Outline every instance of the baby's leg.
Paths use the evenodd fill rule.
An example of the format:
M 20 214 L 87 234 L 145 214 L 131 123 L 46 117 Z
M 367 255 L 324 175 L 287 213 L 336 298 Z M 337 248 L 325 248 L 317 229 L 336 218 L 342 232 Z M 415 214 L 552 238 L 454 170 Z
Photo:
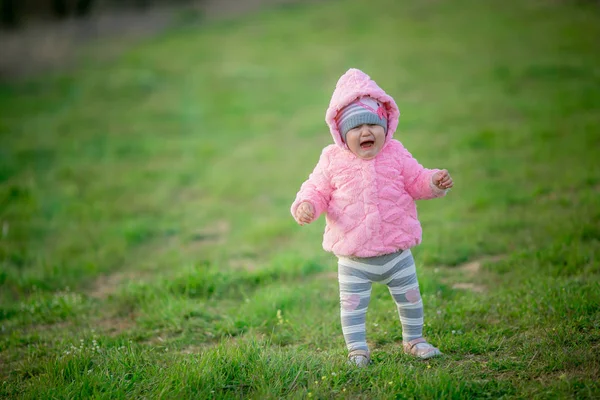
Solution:
M 357 350 L 363 350 L 368 352 L 368 347 L 366 341 L 366 315 L 370 299 L 372 283 L 365 275 L 362 271 L 339 264 L 338 265 L 338 276 L 340 288 L 341 318 L 342 328 L 347 347 L 350 352 Z
M 410 254 L 400 260 L 397 267 L 399 267 L 393 275 L 381 282 L 388 285 L 389 290 L 397 305 L 402 328 L 403 340 L 406 342 L 422 337 L 423 323 L 423 306 L 419 289 L 414 260 L 409 250 L 405 250 Z

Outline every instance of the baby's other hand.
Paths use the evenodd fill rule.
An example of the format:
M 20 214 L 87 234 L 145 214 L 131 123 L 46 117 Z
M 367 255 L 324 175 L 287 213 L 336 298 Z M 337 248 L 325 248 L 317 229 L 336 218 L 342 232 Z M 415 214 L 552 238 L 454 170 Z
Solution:
M 434 185 L 440 189 L 449 189 L 453 187 L 453 181 L 450 175 L 447 170 L 444 169 L 435 173 L 432 177 L 432 181 Z
M 300 225 L 308 224 L 313 220 L 315 212 L 314 207 L 310 202 L 305 201 L 300 204 L 296 210 L 296 218 Z

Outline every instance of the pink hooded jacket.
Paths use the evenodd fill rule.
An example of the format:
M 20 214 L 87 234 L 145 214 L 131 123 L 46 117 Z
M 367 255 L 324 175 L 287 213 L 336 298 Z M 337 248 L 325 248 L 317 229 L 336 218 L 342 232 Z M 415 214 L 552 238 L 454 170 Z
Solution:
M 421 242 L 422 229 L 418 220 L 415 200 L 444 196 L 447 191 L 439 189 L 432 184 L 432 175 L 439 170 L 426 169 L 418 163 L 399 141 L 392 138 L 398 124 L 399 112 L 397 105 L 369 76 L 357 69 L 349 69 L 338 81 L 326 114 L 326 120 L 335 143 L 324 148 L 317 165 L 307 180 L 302 185 L 291 208 L 294 219 L 297 207 L 304 201 L 310 202 L 315 208 L 315 219 L 326 211 L 326 225 L 323 242 L 324 249 L 338 256 L 373 257 L 411 248 Z M 362 96 L 369 96 L 383 103 L 388 113 L 388 127 L 385 144 L 374 159 L 364 160 L 354 155 L 343 141 L 335 120 L 337 113 L 351 102 Z

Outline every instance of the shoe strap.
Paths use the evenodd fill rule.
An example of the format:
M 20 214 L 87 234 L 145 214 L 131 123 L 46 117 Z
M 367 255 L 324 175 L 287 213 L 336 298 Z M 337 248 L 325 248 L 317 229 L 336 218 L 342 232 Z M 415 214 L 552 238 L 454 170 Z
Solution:
M 348 357 L 351 358 L 357 356 L 362 356 L 366 358 L 368 361 L 370 358 L 369 353 L 368 351 L 357 349 L 359 350 L 354 350 L 349 353 Z
M 410 348 L 411 349 L 416 345 L 420 343 L 427 343 L 427 341 L 422 337 L 409 341 L 410 342 L 405 342 Z

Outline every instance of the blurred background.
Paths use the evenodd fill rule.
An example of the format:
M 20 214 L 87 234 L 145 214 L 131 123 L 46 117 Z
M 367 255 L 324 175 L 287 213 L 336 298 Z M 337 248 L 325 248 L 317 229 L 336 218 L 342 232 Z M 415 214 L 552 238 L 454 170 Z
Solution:
M 212 20 L 222 18 L 231 17 L 282 3 L 291 3 L 295 0 L 177 0 L 171 1 L 159 0 L 2 0 L 0 11 L 0 27 L 2 31 L 0 37 L 0 46 L 2 53 L 0 60 L 0 76 L 5 77 L 18 76 L 67 64 L 72 61 L 77 51 L 89 41 L 118 36 L 129 40 L 159 33 L 168 27 L 185 23 L 196 23 L 203 19 Z

